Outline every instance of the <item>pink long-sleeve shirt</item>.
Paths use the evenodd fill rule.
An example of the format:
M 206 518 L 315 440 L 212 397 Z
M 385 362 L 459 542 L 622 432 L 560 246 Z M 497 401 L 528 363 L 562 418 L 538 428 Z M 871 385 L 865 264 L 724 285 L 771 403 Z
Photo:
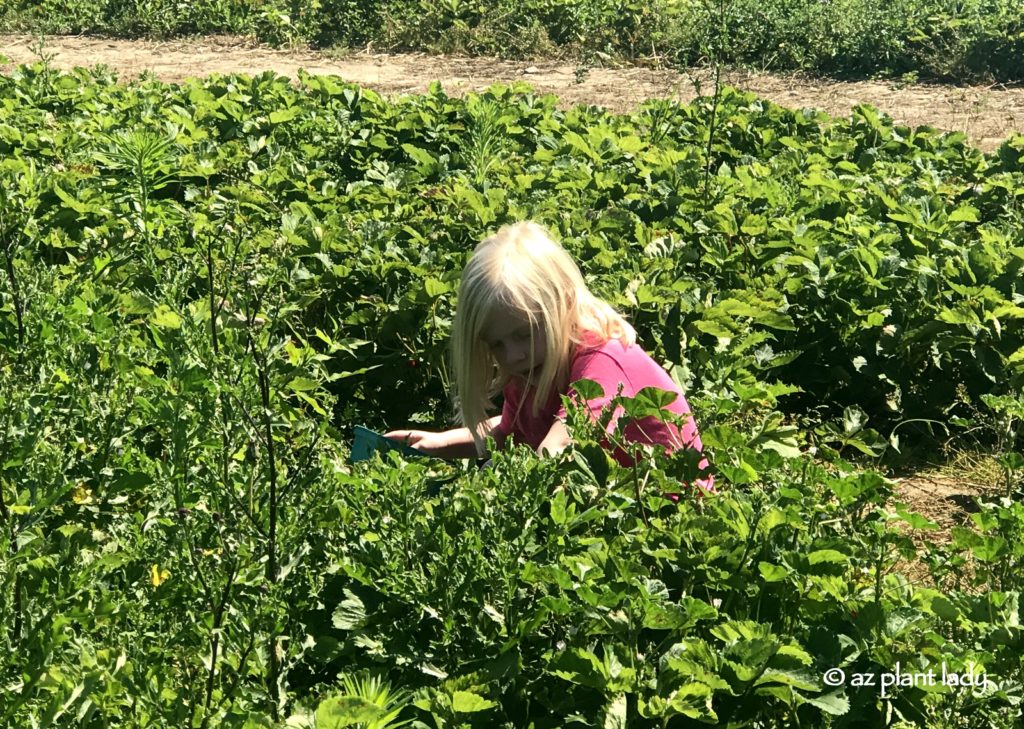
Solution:
M 596 421 L 601 411 L 615 396 L 621 383 L 623 396 L 632 397 L 644 387 L 654 387 L 674 393 L 678 396 L 665 410 L 687 417 L 681 430 L 671 423 L 663 423 L 652 417 L 628 423 L 621 436 L 627 441 L 650 444 L 662 444 L 669 452 L 686 446 L 703 452 L 703 446 L 688 405 L 680 389 L 664 369 L 636 344 L 625 347 L 616 338 L 603 343 L 592 336 L 576 349 L 570 368 L 570 383 L 582 379 L 592 380 L 603 386 L 604 396 L 587 401 L 590 416 Z M 533 386 L 525 389 L 521 380 L 513 379 L 503 388 L 504 404 L 498 430 L 504 435 L 538 448 L 556 419 L 564 421 L 567 414 L 557 391 L 553 393 L 535 418 L 532 414 Z M 628 453 L 617 446 L 612 452 L 613 457 L 625 467 L 634 464 Z M 612 432 L 624 409 L 618 405 L 608 426 L 608 433 Z M 705 491 L 713 489 L 713 477 L 693 482 Z M 703 470 L 708 464 L 706 457 L 698 464 Z M 601 444 L 607 448 L 609 444 L 605 441 Z

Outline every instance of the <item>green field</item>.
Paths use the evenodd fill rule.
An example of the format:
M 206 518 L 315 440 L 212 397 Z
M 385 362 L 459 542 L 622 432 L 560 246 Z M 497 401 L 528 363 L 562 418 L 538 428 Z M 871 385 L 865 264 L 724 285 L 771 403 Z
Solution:
M 39 63 L 0 78 L 0 693 L 0 727 L 85 727 L 935 727 L 1020 726 L 1022 689 L 1024 333 L 1024 136 L 983 155 L 958 136 L 899 127 L 868 106 L 843 119 L 785 109 L 729 89 L 686 106 L 655 100 L 622 117 L 592 106 L 559 111 L 554 99 L 518 85 L 451 99 L 441 90 L 388 100 L 332 77 L 217 76 L 173 86 L 146 79 L 124 85 L 101 70 L 61 73 Z M 634 323 L 644 347 L 683 383 L 717 476 L 718 495 L 665 499 L 696 472 L 688 455 L 655 455 L 622 469 L 602 450 L 584 417 L 572 417 L 573 448 L 544 461 L 524 449 L 496 453 L 493 468 L 388 457 L 348 464 L 350 427 L 450 426 L 448 342 L 459 274 L 476 242 L 504 223 L 527 218 L 547 224 L 581 265 L 590 284 Z M 886 469 L 947 445 L 984 447 L 1003 471 L 964 526 L 945 531 L 897 500 Z M 940 683 L 948 675 L 984 677 L 971 688 Z M 642 397 L 625 404 L 639 418 L 657 405 Z
M 1019 82 L 1024 80 L 1024 6 L 1014 0 L 661 0 L 649 2 L 630 0 L 451 0 L 198 0 L 186 3 L 175 0 L 9 0 L 0 12 L 0 30 L 51 33 L 88 33 L 130 37 L 229 33 L 249 36 L 271 44 L 385 50 L 421 50 L 492 55 L 517 58 L 552 55 L 575 58 L 583 65 L 619 60 L 677 66 L 722 62 L 773 71 L 800 71 L 840 77 L 890 76 L 965 82 Z

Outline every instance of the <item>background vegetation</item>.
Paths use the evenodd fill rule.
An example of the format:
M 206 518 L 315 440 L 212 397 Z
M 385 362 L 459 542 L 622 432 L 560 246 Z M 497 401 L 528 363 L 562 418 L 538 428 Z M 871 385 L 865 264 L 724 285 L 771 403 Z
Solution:
M 96 33 L 127 37 L 230 33 L 248 35 L 268 43 L 385 50 L 421 50 L 496 55 L 507 57 L 566 56 L 587 64 L 617 59 L 689 66 L 714 59 L 774 71 L 800 70 L 837 76 L 887 75 L 958 81 L 1015 82 L 1024 78 L 1024 8 L 1014 0 L 664 0 L 641 2 L 630 0 L 441 0 L 198 0 L 186 3 L 172 0 L 12 0 L 0 12 L 0 29 L 52 33 Z
M 1022 435 L 1024 138 L 984 156 L 958 136 L 902 128 L 865 106 L 844 120 L 780 107 L 732 91 L 685 106 L 655 100 L 625 117 L 583 106 L 566 112 L 522 85 L 452 100 L 440 88 L 391 102 L 332 77 L 218 76 L 171 86 L 145 79 L 123 86 L 101 69 L 60 74 L 40 62 L 0 79 L 0 403 L 0 726 L 448 727 L 929 726 L 1018 726 L 1022 714 Z M 719 495 L 697 498 L 682 484 L 697 475 L 692 453 L 644 458 L 631 470 L 611 462 L 582 418 L 573 418 L 574 449 L 546 462 L 523 450 L 497 455 L 493 469 L 389 457 L 347 464 L 351 424 L 449 426 L 445 354 L 458 275 L 477 240 L 500 224 L 528 216 L 549 225 L 581 263 L 593 286 L 633 320 L 647 349 L 685 384 L 718 476 Z M 913 443 L 936 450 L 948 437 L 984 444 L 999 455 L 1003 477 L 965 525 L 934 541 L 935 525 L 893 501 L 892 483 L 863 467 Z M 877 686 L 824 683 L 827 668 L 876 675 L 908 671 L 986 672 L 981 688 L 903 686 L 883 696 Z M 658 406 L 650 392 L 627 404 L 637 418 Z

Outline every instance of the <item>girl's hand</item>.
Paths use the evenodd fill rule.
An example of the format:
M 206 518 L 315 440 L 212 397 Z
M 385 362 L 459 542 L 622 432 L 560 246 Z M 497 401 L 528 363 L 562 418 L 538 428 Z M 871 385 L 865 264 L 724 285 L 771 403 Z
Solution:
M 429 455 L 443 456 L 450 444 L 446 434 L 419 430 L 396 430 L 383 434 L 387 438 L 395 440 Z

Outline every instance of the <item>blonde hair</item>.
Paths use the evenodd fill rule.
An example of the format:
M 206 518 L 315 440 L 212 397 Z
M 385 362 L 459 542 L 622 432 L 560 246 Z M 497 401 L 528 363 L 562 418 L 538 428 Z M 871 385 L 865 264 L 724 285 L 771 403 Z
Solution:
M 483 426 L 496 396 L 512 376 L 502 372 L 483 338 L 483 331 L 492 313 L 500 308 L 521 312 L 531 323 L 531 353 L 535 347 L 533 332 L 543 328 L 547 343 L 547 354 L 541 367 L 531 409 L 535 416 L 554 390 L 563 391 L 568 385 L 572 355 L 586 335 L 601 343 L 617 338 L 626 347 L 636 342 L 636 333 L 632 326 L 608 304 L 591 293 L 576 263 L 542 226 L 528 221 L 505 226 L 478 244 L 462 274 L 453 326 L 451 354 L 456 391 L 456 414 L 472 434 L 479 454 L 483 455 L 487 434 Z

